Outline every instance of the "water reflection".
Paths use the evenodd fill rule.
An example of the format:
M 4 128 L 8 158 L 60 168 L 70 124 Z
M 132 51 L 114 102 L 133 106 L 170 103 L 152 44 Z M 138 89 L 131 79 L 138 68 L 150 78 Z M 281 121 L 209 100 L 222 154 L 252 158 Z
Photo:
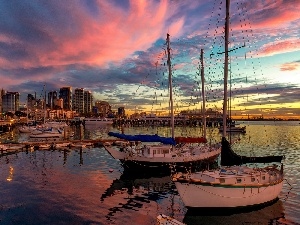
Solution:
M 130 171 L 125 170 L 118 179 L 113 180 L 113 181 L 109 188 L 106 189 L 100 198 L 101 202 L 110 201 L 111 198 L 115 197 L 126 200 L 122 202 L 116 202 L 116 205 L 109 208 L 109 212 L 106 216 L 107 220 L 113 221 L 113 218 L 117 212 L 123 212 L 124 210 L 139 211 L 144 209 L 153 208 L 150 210 L 155 210 L 158 214 L 158 206 L 160 201 L 170 198 L 170 196 L 174 195 L 174 189 L 175 187 L 171 180 L 169 176 L 154 176 L 148 175 L 135 174 Z
M 248 132 L 244 135 L 237 135 L 232 138 L 240 140 L 234 144 L 234 151 L 248 155 L 285 154 L 284 168 L 286 181 L 284 185 L 280 200 L 271 205 L 248 212 L 225 214 L 216 210 L 205 213 L 201 212 L 195 213 L 186 209 L 178 194 L 174 185 L 168 176 L 157 176 L 146 174 L 138 174 L 124 169 L 118 160 L 114 160 L 103 148 L 52 150 L 36 150 L 17 153 L 0 157 L 0 220 L 1 224 L 141 224 L 150 225 L 155 224 L 156 216 L 161 213 L 171 216 L 180 221 L 190 224 L 294 224 L 300 223 L 299 211 L 300 195 L 300 175 L 299 171 L 300 161 L 300 143 L 299 126 L 280 125 L 245 124 Z M 90 139 L 107 138 L 107 131 L 117 131 L 118 128 L 106 127 L 93 129 L 84 128 L 84 138 Z M 124 127 L 126 133 L 168 133 L 168 128 L 130 128 Z M 179 128 L 175 132 L 192 136 L 199 133 L 199 128 Z M 209 135 L 213 141 L 220 141 L 219 131 L 211 130 Z M 80 136 L 80 129 L 74 128 L 74 139 Z
M 228 224 L 280 224 L 279 221 L 285 221 L 284 213 L 284 208 L 282 203 L 280 200 L 271 204 L 271 205 L 253 209 L 250 211 L 238 210 L 240 211 L 227 211 L 223 212 L 222 209 L 212 209 L 211 211 L 207 211 L 203 212 L 199 211 L 197 212 L 188 210 L 184 218 L 183 222 L 190 225 L 195 224 L 221 224 L 219 225 Z
M 9 172 L 8 176 L 6 180 L 10 182 L 11 181 L 13 180 L 13 175 L 14 169 L 11 165 L 9 168 Z

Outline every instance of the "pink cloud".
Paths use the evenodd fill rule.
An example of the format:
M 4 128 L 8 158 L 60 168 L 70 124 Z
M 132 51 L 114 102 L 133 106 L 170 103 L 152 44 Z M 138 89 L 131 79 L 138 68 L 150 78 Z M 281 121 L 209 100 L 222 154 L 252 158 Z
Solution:
M 300 62 L 292 62 L 290 63 L 286 63 L 281 65 L 280 68 L 281 71 L 291 71 L 295 70 L 300 69 Z
M 254 23 L 252 24 L 252 28 L 256 29 L 281 28 L 285 27 L 289 24 L 299 19 L 300 1 L 289 1 L 279 0 L 275 1 L 271 0 L 255 0 L 257 1 L 252 1 L 245 4 L 249 4 L 247 7 L 252 15 L 251 21 L 253 19 Z
M 259 51 L 259 55 L 264 56 L 270 56 L 282 53 L 298 51 L 300 50 L 300 40 L 292 38 L 290 39 L 277 41 L 263 45 Z
M 137 1 L 133 0 L 129 1 L 129 9 L 124 9 L 108 1 L 98 1 L 99 16 L 92 15 L 77 3 L 72 4 L 72 7 L 62 3 L 65 13 L 72 15 L 72 21 L 70 22 L 70 28 L 58 32 L 50 26 L 44 25 L 43 30 L 52 41 L 51 46 L 41 46 L 34 43 L 26 43 L 28 54 L 30 57 L 24 58 L 17 63 L 18 67 L 25 68 L 44 66 L 65 66 L 75 63 L 81 63 L 101 66 L 105 65 L 109 62 L 116 62 L 121 61 L 132 54 L 136 51 L 145 50 L 150 47 L 159 38 L 164 38 L 167 32 L 170 31 L 174 37 L 179 34 L 185 20 L 181 18 L 171 24 L 167 24 L 168 18 L 172 16 L 168 11 L 169 1 L 165 0 L 159 2 L 142 0 Z M 4 59 L 0 59 L 1 66 L 8 68 L 14 68 L 10 61 Z M 7 39 L 7 37 L 0 37 L 0 39 Z M 15 40 L 21 42 L 24 40 Z
M 300 8 L 298 5 L 298 10 L 292 11 L 280 11 L 276 16 L 268 18 L 260 22 L 253 24 L 252 28 L 253 27 L 254 29 L 261 28 L 259 29 L 273 28 L 277 28 L 281 27 L 282 28 L 286 26 L 286 24 L 287 24 L 296 20 L 299 19 L 299 12 Z
M 70 41 L 66 40 L 62 46 L 63 60 L 70 64 L 69 60 L 64 60 L 68 57 L 72 57 L 76 56 L 80 57 L 73 60 L 77 62 L 81 60 L 82 62 L 87 63 L 101 65 L 111 61 L 120 61 L 138 50 L 148 49 L 154 41 L 163 36 L 167 33 L 165 21 L 167 17 L 168 0 L 162 1 L 159 3 L 150 2 L 141 0 L 142 1 L 130 1 L 130 7 L 129 11 L 125 11 L 122 9 L 112 5 L 108 2 L 101 2 L 99 8 L 103 10 L 102 21 L 87 17 L 84 15 L 80 14 L 80 27 L 83 29 L 79 37 Z M 180 21 L 171 25 L 174 35 L 179 32 L 182 25 L 182 21 Z M 62 54 L 54 51 L 55 57 L 53 58 L 57 59 L 61 58 L 58 54 Z

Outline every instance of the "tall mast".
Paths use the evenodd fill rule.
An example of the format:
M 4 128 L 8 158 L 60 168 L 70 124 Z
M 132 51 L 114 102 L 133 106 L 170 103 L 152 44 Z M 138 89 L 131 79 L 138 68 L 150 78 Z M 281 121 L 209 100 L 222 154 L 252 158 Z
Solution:
M 171 67 L 170 50 L 170 41 L 169 34 L 167 34 L 167 41 L 166 39 L 167 45 L 167 61 L 169 73 L 169 92 L 170 100 L 169 98 L 171 110 L 171 126 L 172 138 L 174 138 L 174 117 L 173 104 L 173 100 L 172 83 L 172 74 Z
M 222 136 L 225 137 L 226 137 L 227 119 L 227 90 L 228 72 L 228 51 L 229 33 L 229 14 L 230 0 L 226 0 L 226 9 L 225 28 L 225 51 L 224 72 L 224 90 L 223 109 L 223 132 Z
M 205 88 L 204 84 L 205 80 L 204 79 L 204 71 L 203 54 L 203 49 L 201 49 L 200 62 L 201 62 L 200 67 L 201 65 L 201 75 L 202 91 L 202 117 L 203 131 L 203 135 L 206 139 L 206 117 L 205 100 L 205 91 L 204 86 Z

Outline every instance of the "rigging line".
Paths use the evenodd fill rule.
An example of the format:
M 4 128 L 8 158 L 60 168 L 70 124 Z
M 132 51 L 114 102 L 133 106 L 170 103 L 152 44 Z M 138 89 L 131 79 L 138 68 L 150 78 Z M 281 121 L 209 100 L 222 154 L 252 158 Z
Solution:
M 293 188 L 293 186 L 289 183 L 287 179 L 283 179 L 286 181 L 290 188 L 289 189 L 284 199 L 282 200 L 285 201 L 288 199 L 290 193 Z
M 242 48 L 246 47 L 245 42 L 242 46 L 236 47 L 227 51 L 228 52 L 232 52 Z M 226 52 L 224 51 L 222 52 L 218 52 L 215 54 L 220 55 L 218 54 L 223 54 Z M 215 55 L 213 52 L 211 55 Z

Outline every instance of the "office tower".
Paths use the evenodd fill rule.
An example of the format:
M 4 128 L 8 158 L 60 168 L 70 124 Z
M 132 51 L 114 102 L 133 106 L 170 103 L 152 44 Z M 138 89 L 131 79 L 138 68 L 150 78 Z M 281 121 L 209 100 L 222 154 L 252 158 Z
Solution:
M 61 88 L 60 89 L 59 94 L 59 98 L 63 99 L 63 109 L 66 110 L 72 110 L 72 87 L 63 87 Z

